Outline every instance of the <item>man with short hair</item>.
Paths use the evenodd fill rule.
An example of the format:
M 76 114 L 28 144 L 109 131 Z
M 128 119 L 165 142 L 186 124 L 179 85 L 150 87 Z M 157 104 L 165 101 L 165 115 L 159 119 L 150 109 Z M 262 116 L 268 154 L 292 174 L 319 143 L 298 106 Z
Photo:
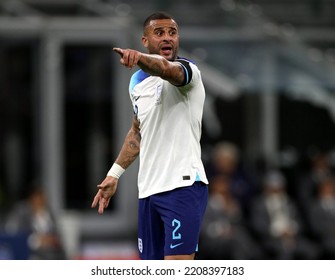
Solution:
M 114 48 L 113 50 L 120 55 L 120 63 L 130 69 L 136 66 L 140 68 L 132 77 L 130 81 L 129 90 L 135 116 L 131 127 L 126 137 L 118 157 L 102 183 L 98 187 L 98 192 L 93 200 L 92 207 L 99 205 L 98 213 L 102 214 L 115 192 L 119 178 L 125 170 L 139 155 L 140 163 L 138 178 L 139 200 L 138 244 L 141 259 L 194 259 L 197 251 L 200 228 L 207 203 L 208 193 L 207 180 L 203 164 L 201 160 L 201 150 L 200 143 L 203 107 L 205 98 L 205 92 L 201 77 L 200 71 L 194 63 L 186 59 L 179 58 L 177 54 L 179 47 L 179 29 L 175 20 L 169 15 L 163 12 L 151 14 L 144 22 L 144 32 L 142 39 L 143 46 L 148 50 L 148 54 L 131 49 Z

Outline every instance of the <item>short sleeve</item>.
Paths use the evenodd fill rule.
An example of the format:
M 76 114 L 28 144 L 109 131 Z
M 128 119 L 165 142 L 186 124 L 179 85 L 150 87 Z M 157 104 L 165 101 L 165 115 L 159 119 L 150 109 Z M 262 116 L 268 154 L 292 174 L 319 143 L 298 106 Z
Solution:
M 186 60 L 182 59 L 177 59 L 176 62 L 179 62 L 183 68 L 184 70 L 184 80 L 182 84 L 179 86 L 184 86 L 190 83 L 191 82 L 193 73 L 192 70 L 191 66 L 189 64 L 190 62 Z

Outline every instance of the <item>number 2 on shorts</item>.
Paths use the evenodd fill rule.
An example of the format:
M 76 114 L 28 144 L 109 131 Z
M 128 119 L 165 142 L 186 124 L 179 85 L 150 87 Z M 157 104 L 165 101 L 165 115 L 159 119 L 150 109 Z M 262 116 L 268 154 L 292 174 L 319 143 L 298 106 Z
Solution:
M 172 236 L 173 240 L 177 240 L 181 239 L 181 233 L 177 233 L 177 232 L 180 228 L 181 226 L 181 222 L 179 220 L 175 219 L 172 222 L 172 227 L 173 225 L 174 229 L 172 233 Z

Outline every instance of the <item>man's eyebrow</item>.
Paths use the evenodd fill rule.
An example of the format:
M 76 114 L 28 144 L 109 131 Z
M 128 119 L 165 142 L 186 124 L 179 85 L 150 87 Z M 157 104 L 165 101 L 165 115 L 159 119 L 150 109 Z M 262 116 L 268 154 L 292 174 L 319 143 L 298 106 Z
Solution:
M 174 25 L 170 25 L 169 24 L 167 25 L 166 25 L 162 24 L 164 25 L 158 24 L 153 24 L 152 26 L 154 29 L 159 28 L 169 28 L 176 29 L 178 28 Z
M 154 30 L 161 30 L 167 28 L 171 30 L 177 30 L 177 28 L 175 27 L 169 27 L 162 26 L 158 27 L 155 27 Z

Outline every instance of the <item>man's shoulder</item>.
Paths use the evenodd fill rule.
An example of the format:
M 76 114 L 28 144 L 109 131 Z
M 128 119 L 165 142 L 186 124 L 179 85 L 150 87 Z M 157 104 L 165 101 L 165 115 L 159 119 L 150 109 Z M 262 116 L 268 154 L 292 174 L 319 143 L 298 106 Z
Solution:
M 132 74 L 131 79 L 136 80 L 142 81 L 143 80 L 150 76 L 151 75 L 145 72 L 141 69 L 137 70 L 136 72 Z
M 130 82 L 130 86 L 129 86 L 131 90 L 138 84 L 145 80 L 146 78 L 150 77 L 150 75 L 142 70 L 141 69 L 137 71 L 131 76 Z

